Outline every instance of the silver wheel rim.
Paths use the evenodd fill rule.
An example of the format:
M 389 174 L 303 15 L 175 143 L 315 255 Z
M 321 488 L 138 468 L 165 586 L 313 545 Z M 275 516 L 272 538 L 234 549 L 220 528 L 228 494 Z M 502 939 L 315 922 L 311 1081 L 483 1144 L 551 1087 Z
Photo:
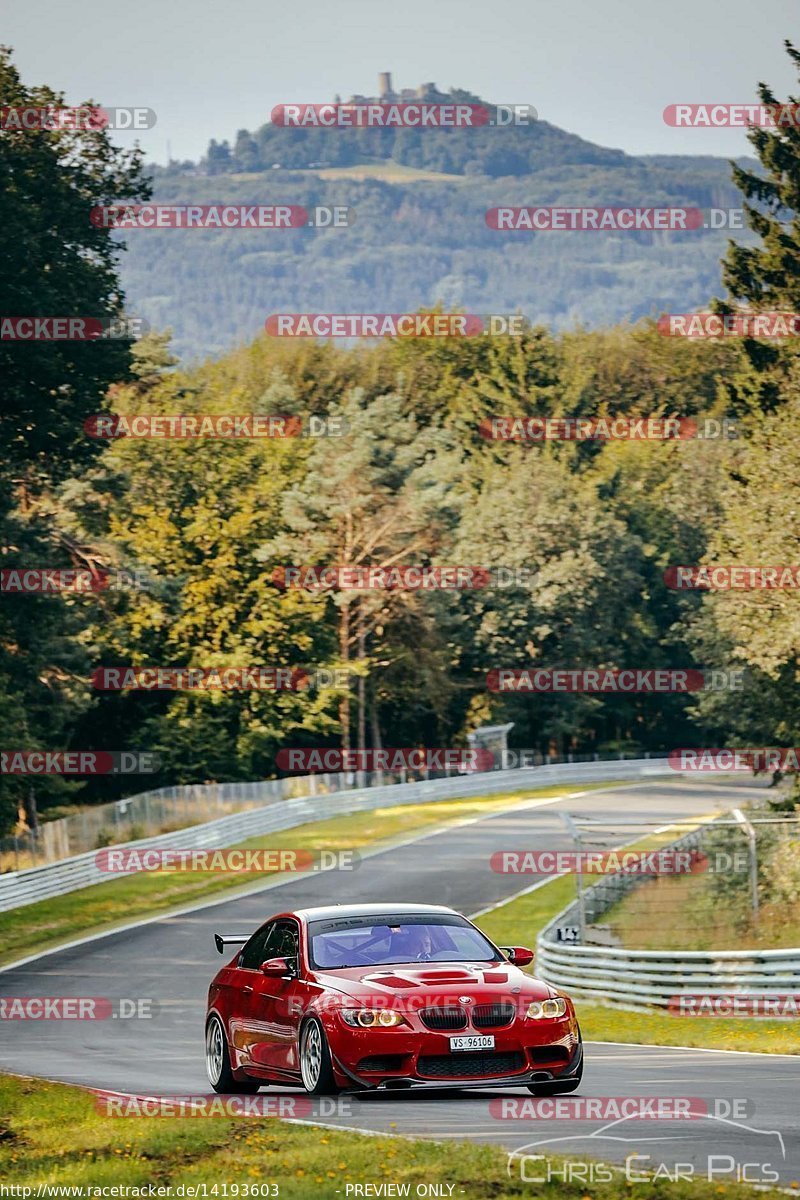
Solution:
M 304 1036 L 301 1057 L 301 1071 L 304 1085 L 309 1092 L 317 1086 L 321 1072 L 322 1062 L 322 1044 L 320 1030 L 317 1022 L 313 1022 L 308 1026 Z
M 208 1077 L 213 1085 L 218 1083 L 222 1073 L 224 1049 L 222 1028 L 218 1020 L 214 1018 L 209 1024 L 206 1034 L 206 1060 Z

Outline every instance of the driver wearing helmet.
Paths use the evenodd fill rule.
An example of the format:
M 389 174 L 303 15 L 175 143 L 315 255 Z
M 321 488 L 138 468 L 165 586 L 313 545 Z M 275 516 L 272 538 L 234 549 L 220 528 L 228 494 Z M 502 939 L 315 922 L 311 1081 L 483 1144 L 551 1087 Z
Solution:
M 399 956 L 402 961 L 428 961 L 432 958 L 433 948 L 431 934 L 428 926 L 410 926 L 392 935 L 391 950 L 392 956 Z

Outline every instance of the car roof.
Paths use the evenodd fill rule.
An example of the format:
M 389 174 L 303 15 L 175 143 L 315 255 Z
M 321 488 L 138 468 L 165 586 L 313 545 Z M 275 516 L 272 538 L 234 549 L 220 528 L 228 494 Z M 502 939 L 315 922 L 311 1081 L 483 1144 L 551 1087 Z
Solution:
M 294 914 L 305 921 L 376 915 L 397 914 L 450 914 L 457 915 L 453 909 L 444 906 L 423 904 L 399 903 L 389 901 L 382 903 L 342 904 L 296 909 Z

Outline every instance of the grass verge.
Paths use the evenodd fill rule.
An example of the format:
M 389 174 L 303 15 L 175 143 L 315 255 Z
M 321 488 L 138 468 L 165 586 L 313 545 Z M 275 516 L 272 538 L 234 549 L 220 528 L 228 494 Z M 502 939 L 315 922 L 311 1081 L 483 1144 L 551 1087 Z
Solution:
M 397 1184 L 404 1190 L 388 1189 L 382 1194 L 416 1195 L 417 1185 L 441 1185 L 438 1194 L 474 1200 L 556 1194 L 576 1200 L 586 1196 L 587 1183 L 558 1180 L 542 1187 L 508 1174 L 506 1152 L 496 1147 L 463 1142 L 451 1143 L 360 1134 L 289 1123 L 273 1118 L 164 1118 L 135 1120 L 99 1115 L 92 1097 L 79 1089 L 47 1082 L 0 1075 L 0 1185 L 32 1189 L 28 1194 L 45 1200 L 65 1193 L 58 1188 L 170 1187 L 173 1195 L 198 1195 L 187 1190 L 205 1184 L 208 1196 L 280 1195 L 281 1200 L 339 1200 L 347 1195 L 347 1184 Z M 752 1199 L 752 1190 L 743 1185 L 721 1185 L 700 1180 L 690 1183 L 660 1179 L 648 1185 L 647 1200 L 717 1200 L 721 1192 L 736 1200 Z M 632 1194 L 623 1174 L 616 1174 L 611 1182 L 590 1185 L 593 1200 L 614 1200 Z M 760 1194 L 777 1197 L 780 1193 L 770 1188 Z M 18 1190 L 8 1195 L 25 1196 Z
M 49 949 L 71 939 L 130 922 L 134 918 L 159 915 L 213 896 L 256 889 L 268 874 L 244 876 L 240 873 L 148 872 L 112 880 L 0 914 L 0 966 L 38 950 Z M 525 800 L 545 799 L 564 794 L 563 786 L 421 804 L 397 806 L 337 817 L 258 837 L 240 844 L 242 848 L 295 849 L 346 849 L 363 850 L 476 817 L 489 816 Z M 605 783 L 581 787 L 581 791 L 611 786 Z M 279 878 L 275 871 L 268 877 Z
M 777 1054 L 800 1054 L 800 1031 L 797 1020 L 769 1020 L 761 1018 L 728 1018 L 684 1016 L 623 1010 L 575 1001 L 585 1040 L 680 1046 Z

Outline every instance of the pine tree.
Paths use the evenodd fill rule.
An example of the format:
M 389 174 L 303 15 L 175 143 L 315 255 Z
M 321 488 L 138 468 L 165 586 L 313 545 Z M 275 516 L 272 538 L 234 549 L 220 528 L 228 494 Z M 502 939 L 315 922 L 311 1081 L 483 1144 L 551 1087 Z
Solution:
M 731 240 L 723 265 L 723 280 L 734 303 L 720 302 L 716 307 L 722 312 L 733 312 L 743 305 L 756 311 L 800 311 L 800 127 L 793 123 L 795 113 L 800 111 L 800 103 L 792 96 L 787 103 L 778 101 L 768 84 L 760 83 L 757 88 L 761 102 L 776 112 L 777 128 L 754 126 L 747 135 L 763 169 L 753 169 L 733 163 L 733 180 L 745 198 L 744 210 L 747 226 L 761 238 L 761 245 L 741 245 Z M 750 391 L 760 408 L 773 408 L 779 401 L 779 386 L 787 365 L 795 352 L 791 343 L 786 346 L 746 339 L 743 347 L 750 372 L 737 380 L 740 392 Z M 800 53 L 788 39 L 785 43 L 787 52 L 800 73 Z

